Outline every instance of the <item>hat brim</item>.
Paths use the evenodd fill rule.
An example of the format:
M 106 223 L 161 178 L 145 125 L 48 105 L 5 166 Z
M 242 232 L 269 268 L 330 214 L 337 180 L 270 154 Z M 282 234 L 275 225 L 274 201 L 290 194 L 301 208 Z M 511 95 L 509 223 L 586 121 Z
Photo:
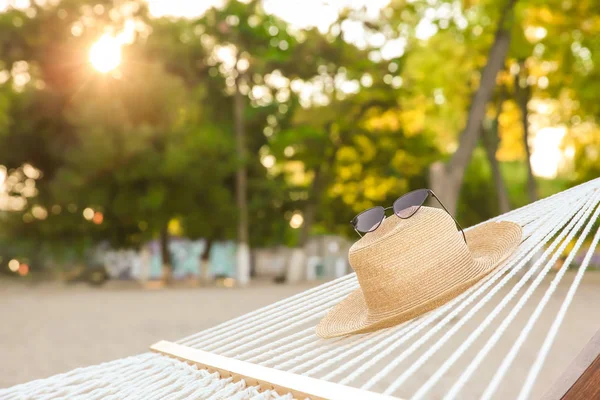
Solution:
M 396 299 L 397 303 L 396 312 L 390 312 L 383 316 L 376 316 L 370 315 L 362 290 L 358 288 L 330 310 L 326 316 L 320 321 L 316 328 L 316 333 L 319 337 L 326 338 L 338 337 L 350 334 L 365 333 L 397 325 L 414 318 L 439 307 L 461 294 L 494 270 L 513 253 L 521 242 L 522 231 L 520 226 L 511 222 L 503 221 L 501 222 L 489 222 L 475 227 L 465 232 L 468 247 L 473 257 L 462 280 L 436 293 L 432 293 L 429 299 L 417 305 L 406 307 L 412 302 L 400 293 Z

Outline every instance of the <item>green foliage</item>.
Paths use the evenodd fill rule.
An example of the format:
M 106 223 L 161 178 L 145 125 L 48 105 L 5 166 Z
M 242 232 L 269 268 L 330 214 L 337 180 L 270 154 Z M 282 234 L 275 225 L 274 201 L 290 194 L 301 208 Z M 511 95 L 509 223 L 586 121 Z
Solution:
M 0 11 L 0 163 L 13 172 L 29 163 L 42 172 L 35 182 L 36 193 L 21 211 L 1 212 L 3 241 L 27 242 L 33 248 L 43 242 L 65 258 L 77 258 L 92 244 L 107 240 L 118 246 L 135 246 L 155 236 L 174 219 L 180 222 L 185 235 L 215 240 L 235 238 L 238 217 L 234 199 L 235 172 L 242 164 L 248 171 L 250 245 L 298 245 L 304 233 L 289 226 L 293 213 L 314 214 L 314 220 L 303 227 L 309 233 L 353 234 L 347 222 L 360 210 L 376 205 L 388 205 L 405 191 L 428 186 L 428 169 L 432 162 L 449 157 L 454 152 L 494 36 L 504 0 L 463 2 L 393 1 L 376 18 L 356 9 L 342 10 L 327 31 L 295 28 L 279 17 L 265 12 L 262 1 L 226 1 L 195 19 L 152 17 L 143 1 L 107 1 L 64 0 L 57 4 L 32 2 L 30 9 Z M 600 43 L 600 8 L 591 0 L 576 2 L 529 0 L 520 2 L 506 21 L 512 37 L 507 65 L 496 81 L 507 97 L 499 119 L 501 143 L 498 153 L 512 208 L 526 204 L 526 175 L 521 114 L 516 102 L 515 75 L 519 66 L 527 67 L 519 85 L 531 91 L 529 125 L 534 134 L 544 127 L 562 127 L 568 131 L 562 147 L 572 155 L 558 180 L 537 179 L 540 197 L 600 175 L 598 131 Z M 483 150 L 477 148 L 465 177 L 457 218 L 467 226 L 499 213 L 488 161 Z M 132 40 L 123 45 L 123 62 L 117 71 L 100 75 L 88 63 L 89 48 L 102 34 L 123 33 L 128 29 Z M 234 148 L 235 93 L 241 93 L 247 156 L 240 159 Z M 360 31 L 365 40 L 358 44 L 347 42 L 349 25 Z M 103 215 L 100 224 L 83 218 L 82 213 L 87 207 Z M 387 44 L 402 43 L 397 54 L 389 55 Z M 426 21 L 433 28 L 426 38 L 420 26 Z M 489 105 L 489 118 L 496 114 L 495 105 Z
M 231 234 L 232 219 L 222 217 L 232 214 L 230 193 L 223 185 L 233 170 L 231 140 L 216 127 L 204 121 L 202 112 L 194 107 L 188 92 L 180 79 L 166 75 L 160 66 L 147 65 L 143 67 L 136 66 L 136 76 L 127 76 L 127 84 L 123 85 L 120 80 L 102 79 L 78 94 L 69 113 L 69 120 L 77 131 L 76 144 L 65 152 L 65 164 L 59 171 L 53 185 L 55 199 L 67 203 L 74 193 L 81 207 L 94 206 L 105 213 L 105 222 L 98 229 L 112 233 L 113 241 L 120 245 L 140 242 L 149 238 L 175 217 L 186 216 L 196 224 L 189 223 L 189 235 L 221 238 Z M 197 214 L 199 202 L 204 206 L 203 211 L 212 209 L 215 213 L 200 218 Z M 195 100 L 203 101 L 203 93 L 198 93 Z

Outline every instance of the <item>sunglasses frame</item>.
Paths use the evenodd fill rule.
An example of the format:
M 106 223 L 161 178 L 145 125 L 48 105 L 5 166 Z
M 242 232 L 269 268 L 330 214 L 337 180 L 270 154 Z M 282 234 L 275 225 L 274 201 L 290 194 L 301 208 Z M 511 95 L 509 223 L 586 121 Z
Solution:
M 363 232 L 364 234 L 372 232 L 379 228 L 381 224 L 386 217 L 386 211 L 394 208 L 394 204 L 403 198 L 411 194 L 422 191 L 426 191 L 427 194 L 421 203 L 413 213 L 406 217 L 402 217 L 395 212 L 394 213 L 398 218 L 403 219 L 407 219 L 411 217 L 420 210 L 420 209 L 430 196 L 436 199 L 437 201 L 446 213 L 451 216 L 457 227 L 461 233 L 466 244 L 467 243 L 463 228 L 462 227 L 455 218 L 446 208 L 441 201 L 435 194 L 431 189 L 418 189 L 407 193 L 395 200 L 392 206 L 385 208 L 381 206 L 373 207 L 363 211 L 355 216 L 350 222 L 354 229 L 361 238 L 364 235 L 356 228 L 359 217 L 363 214 L 372 210 L 377 209 L 382 209 L 382 217 L 378 224 L 376 225 L 370 230 L 366 232 Z

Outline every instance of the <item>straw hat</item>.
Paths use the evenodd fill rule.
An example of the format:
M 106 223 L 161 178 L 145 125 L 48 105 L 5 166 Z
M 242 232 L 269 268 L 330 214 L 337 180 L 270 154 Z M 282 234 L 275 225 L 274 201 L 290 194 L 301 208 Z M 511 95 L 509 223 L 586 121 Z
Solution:
M 356 273 L 360 287 L 332 309 L 319 323 L 315 331 L 319 337 L 326 338 L 373 331 L 393 326 L 423 314 L 444 304 L 460 294 L 491 272 L 514 251 L 521 241 L 521 226 L 511 222 L 489 222 L 465 231 L 467 245 L 451 217 L 444 211 L 436 208 L 422 207 L 411 218 L 401 219 L 394 216 L 385 219 L 377 230 L 362 237 L 349 249 L 349 261 Z

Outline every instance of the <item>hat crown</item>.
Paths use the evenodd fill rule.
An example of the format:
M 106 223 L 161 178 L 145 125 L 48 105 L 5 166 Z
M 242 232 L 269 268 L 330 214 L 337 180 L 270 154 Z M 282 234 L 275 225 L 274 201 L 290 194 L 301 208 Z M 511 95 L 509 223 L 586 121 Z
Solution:
M 386 218 L 378 229 L 365 235 L 351 247 L 349 254 L 350 264 L 355 271 L 369 310 L 369 317 L 380 318 L 386 314 L 397 312 L 399 302 L 393 299 L 402 300 L 403 306 L 408 307 L 425 299 L 433 292 L 439 291 L 439 284 L 447 285 L 454 280 L 464 279 L 460 271 L 452 270 L 457 263 L 466 265 L 472 262 L 472 256 L 453 220 L 445 211 L 435 208 L 421 207 L 411 218 L 403 219 L 393 216 Z

